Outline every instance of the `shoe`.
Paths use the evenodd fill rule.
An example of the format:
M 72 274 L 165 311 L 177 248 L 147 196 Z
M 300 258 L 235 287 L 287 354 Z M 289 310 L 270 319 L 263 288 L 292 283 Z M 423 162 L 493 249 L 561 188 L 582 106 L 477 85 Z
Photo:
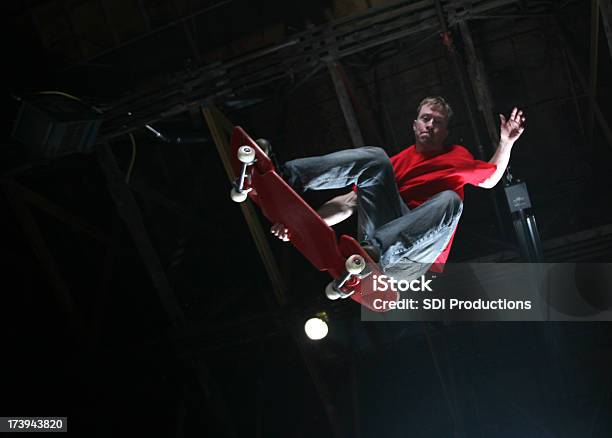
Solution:
M 263 138 L 258 138 L 260 139 L 255 140 L 255 142 L 263 151 L 266 155 L 270 156 L 272 149 L 271 144 L 268 140 Z
M 281 178 L 296 190 L 299 190 L 293 186 L 293 181 L 290 174 L 286 169 L 284 165 L 279 162 L 273 150 L 270 142 L 267 139 L 262 138 L 255 140 L 255 142 L 271 160 L 274 166 L 276 173 L 281 176 Z
M 277 159 L 273 151 L 271 143 L 266 139 L 262 138 L 255 140 L 255 142 L 271 160 L 274 166 L 277 170 L 280 170 L 281 168 L 280 164 Z
M 381 252 L 378 246 L 371 241 L 367 240 L 360 243 L 365 252 L 366 252 L 375 263 L 379 263 L 380 262 Z

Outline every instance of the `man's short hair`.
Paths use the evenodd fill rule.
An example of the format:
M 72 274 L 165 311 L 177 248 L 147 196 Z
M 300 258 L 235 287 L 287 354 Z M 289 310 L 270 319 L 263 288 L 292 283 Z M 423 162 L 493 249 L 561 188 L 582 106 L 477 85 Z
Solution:
M 442 107 L 445 112 L 447 116 L 447 122 L 451 122 L 450 121 L 453 115 L 453 111 L 451 106 L 446 100 L 446 99 L 440 96 L 428 96 L 423 99 L 419 104 L 417 108 L 416 115 L 417 119 L 423 106 L 427 104 L 434 106 L 438 106 Z

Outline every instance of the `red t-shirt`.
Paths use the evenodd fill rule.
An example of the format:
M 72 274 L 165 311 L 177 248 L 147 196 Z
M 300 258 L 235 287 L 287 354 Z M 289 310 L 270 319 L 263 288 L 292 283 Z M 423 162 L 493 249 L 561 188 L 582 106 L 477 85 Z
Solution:
M 445 190 L 454 190 L 463 201 L 464 197 L 464 184 L 478 185 L 492 175 L 496 169 L 496 165 L 474 159 L 473 155 L 464 147 L 459 145 L 448 146 L 445 151 L 433 153 L 422 153 L 417 151 L 414 144 L 390 158 L 395 174 L 398 187 L 403 200 L 410 209 L 414 209 L 436 194 Z M 435 261 L 430 270 L 440 272 L 448 257 L 454 236 L 454 233 L 447 246 Z

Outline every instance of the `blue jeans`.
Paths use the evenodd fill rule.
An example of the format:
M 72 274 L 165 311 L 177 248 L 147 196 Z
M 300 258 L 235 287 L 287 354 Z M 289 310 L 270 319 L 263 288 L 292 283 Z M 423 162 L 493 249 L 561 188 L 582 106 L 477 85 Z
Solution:
M 385 272 L 397 278 L 414 278 L 426 272 L 450 241 L 462 212 L 463 203 L 454 191 L 447 190 L 439 193 L 412 211 L 406 206 L 399 193 L 392 165 L 385 151 L 376 147 L 363 147 L 335 152 L 324 156 L 298 159 L 285 163 L 282 170 L 283 175 L 289 184 L 300 193 L 311 190 L 338 189 L 357 185 L 358 207 L 358 240 L 363 241 L 367 240 L 378 246 L 381 251 L 380 265 Z

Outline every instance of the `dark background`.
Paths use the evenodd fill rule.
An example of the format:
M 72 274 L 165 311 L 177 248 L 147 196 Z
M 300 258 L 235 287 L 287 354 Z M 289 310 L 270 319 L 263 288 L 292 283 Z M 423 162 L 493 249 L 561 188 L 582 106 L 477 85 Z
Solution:
M 201 69 L 292 38 L 305 30 L 389 4 L 382 1 L 255 2 L 60 0 L 4 2 L 5 31 L 5 106 L 8 116 L 0 154 L 2 172 L 1 221 L 3 364 L 0 415 L 68 416 L 71 431 L 101 437 L 123 430 L 172 436 L 340 437 L 493 436 L 607 437 L 612 435 L 611 342 L 610 323 L 363 323 L 355 302 L 328 302 L 323 295 L 327 274 L 317 272 L 288 245 L 269 240 L 285 284 L 286 303 L 280 305 L 239 207 L 229 200 L 229 181 L 198 105 L 167 117 L 154 117 L 156 129 L 199 138 L 198 143 L 164 143 L 120 112 L 132 95 L 155 96 L 186 85 Z M 508 114 L 515 105 L 527 113 L 527 129 L 512 153 L 512 174 L 527 182 L 547 262 L 609 262 L 612 255 L 611 146 L 596 120 L 590 129 L 588 92 L 567 60 L 572 55 L 585 79 L 596 73 L 596 99 L 608 124 L 612 119 L 611 54 L 602 24 L 595 40 L 589 1 L 522 1 L 488 11 L 489 17 L 468 21 L 478 54 L 487 73 L 495 113 Z M 383 146 L 391 156 L 412 143 L 411 125 L 418 102 L 427 95 L 445 95 L 455 108 L 450 141 L 466 145 L 477 156 L 478 149 L 456 75 L 436 28 L 342 58 L 366 144 Z M 288 75 L 276 82 L 208 100 L 253 136 L 270 138 L 281 161 L 352 146 L 329 74 L 324 67 L 302 82 Z M 47 158 L 35 156 L 10 136 L 21 98 L 43 90 L 59 90 L 82 99 L 105 113 L 96 152 Z M 449 261 L 520 261 L 520 257 L 501 187 L 493 191 L 466 188 L 465 208 Z M 111 196 L 135 157 L 128 192 L 134 196 L 150 248 L 144 249 Z M 330 335 L 318 344 L 304 338 L 303 321 L 321 310 L 330 314 Z M 99 159 L 105 146 L 116 158 L 121 178 L 110 180 Z M 152 277 L 145 253 L 156 257 L 172 302 L 164 301 L 158 277 Z M 493 151 L 471 94 L 471 100 L 487 160 Z M 451 27 L 459 55 L 464 56 L 463 42 L 455 27 Z M 135 138 L 136 156 L 128 135 L 118 133 L 124 121 Z M 157 115 L 169 109 L 161 99 L 148 109 Z M 599 48 L 598 62 L 593 70 L 589 53 L 596 42 Z M 338 232 L 353 233 L 354 220 L 336 227 Z M 333 193 L 307 198 L 316 207 Z M 503 220 L 499 225 L 492 200 L 497 199 Z

